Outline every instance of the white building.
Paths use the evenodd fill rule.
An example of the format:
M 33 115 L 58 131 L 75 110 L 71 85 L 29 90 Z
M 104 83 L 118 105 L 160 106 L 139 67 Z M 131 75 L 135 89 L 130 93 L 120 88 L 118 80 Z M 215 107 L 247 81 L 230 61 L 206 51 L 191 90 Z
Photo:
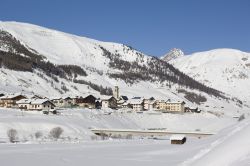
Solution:
M 0 107 L 10 108 L 14 108 L 18 107 L 17 102 L 18 101 L 22 99 L 25 99 L 26 97 L 26 96 L 18 94 L 9 94 L 11 95 L 7 95 L 0 97 Z
M 60 107 L 65 108 L 72 107 L 74 104 L 74 102 L 72 98 L 70 97 L 59 97 L 57 98 L 52 98 L 51 100 L 56 107 Z
M 112 96 L 104 96 L 106 97 L 102 97 L 101 102 L 102 108 L 110 108 L 114 109 L 117 108 L 117 100 Z
M 131 106 L 134 112 L 135 111 L 143 111 L 144 109 L 144 103 L 143 105 L 144 101 L 142 98 L 133 98 L 128 101 L 129 105 L 131 105 Z
M 156 104 L 156 102 L 154 98 L 152 97 L 148 99 L 144 99 L 144 104 L 143 102 L 144 108 L 144 110 L 153 110 Z
M 55 106 L 50 100 L 46 99 L 22 99 L 17 102 L 18 106 L 20 109 L 33 110 L 39 110 L 37 111 L 45 110 L 49 110 L 54 108 Z

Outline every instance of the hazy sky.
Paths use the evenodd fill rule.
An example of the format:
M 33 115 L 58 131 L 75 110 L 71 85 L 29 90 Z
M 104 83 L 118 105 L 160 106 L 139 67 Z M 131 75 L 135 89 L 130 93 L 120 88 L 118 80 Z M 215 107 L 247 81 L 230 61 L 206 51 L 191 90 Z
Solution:
M 100 40 L 123 43 L 131 46 L 149 55 L 159 56 L 164 54 L 173 48 L 181 48 L 187 54 L 217 48 L 233 48 L 245 51 L 250 52 L 250 0 L 39 0 L 1 0 L 0 21 L 14 21 L 31 23 L 59 30 Z

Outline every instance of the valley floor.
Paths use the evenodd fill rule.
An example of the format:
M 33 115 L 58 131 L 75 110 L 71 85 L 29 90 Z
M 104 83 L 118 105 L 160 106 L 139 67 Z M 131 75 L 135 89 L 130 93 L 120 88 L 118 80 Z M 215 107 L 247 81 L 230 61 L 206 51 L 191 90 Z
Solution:
M 180 165 L 185 166 L 192 165 L 207 165 L 216 166 L 227 165 L 238 166 L 249 165 L 250 161 L 250 121 L 249 117 L 239 122 L 235 118 L 223 116 L 221 118 L 209 113 L 180 115 L 170 114 L 154 114 L 116 113 L 106 114 L 105 111 L 97 110 L 65 110 L 59 115 L 44 115 L 38 112 L 24 112 L 23 114 L 18 110 L 12 110 L 0 109 L 0 165 L 7 166 L 42 166 L 46 165 L 61 166 L 72 166 L 89 165 L 93 166 L 102 165 L 114 165 L 125 166 L 129 165 L 146 166 L 159 165 Z M 194 131 L 198 129 L 202 131 L 216 132 L 217 134 L 212 136 L 200 139 L 196 138 L 187 138 L 187 142 L 183 145 L 171 145 L 168 137 L 164 137 L 160 139 L 136 138 L 129 140 L 122 139 L 92 140 L 93 133 L 88 129 L 91 128 L 127 128 L 134 129 L 167 128 L 168 130 L 183 131 Z M 48 134 L 51 129 L 56 126 L 60 126 L 64 131 L 61 139 L 57 141 L 49 139 Z M 6 133 L 10 128 L 17 129 L 18 135 L 19 143 L 9 143 Z M 41 138 L 35 138 L 34 133 L 38 131 L 42 133 Z
M 1 165 L 8 166 L 30 166 L 34 165 L 39 166 L 49 165 L 58 166 L 76 166 L 87 165 L 91 166 L 106 165 L 117 165 L 122 166 L 135 165 L 139 166 L 166 165 L 176 165 L 189 158 L 194 154 L 194 151 L 200 147 L 192 147 L 191 141 L 184 145 L 178 145 L 176 146 L 170 145 L 169 140 L 122 140 L 120 141 L 116 140 L 114 141 L 107 141 L 85 142 L 74 144 L 6 144 L 0 145 L 0 157 Z

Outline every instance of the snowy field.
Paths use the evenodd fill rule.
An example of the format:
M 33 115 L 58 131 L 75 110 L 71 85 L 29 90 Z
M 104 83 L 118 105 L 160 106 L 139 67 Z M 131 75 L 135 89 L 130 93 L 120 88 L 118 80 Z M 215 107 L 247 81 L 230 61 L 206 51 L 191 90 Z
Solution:
M 219 165 L 250 165 L 250 121 L 247 114 L 245 119 L 239 122 L 235 118 L 227 116 L 221 116 L 219 117 L 209 113 L 177 115 L 179 114 L 153 114 L 145 113 L 141 114 L 121 112 L 114 112 L 108 115 L 106 111 L 84 109 L 62 110 L 60 115 L 44 115 L 39 112 L 26 112 L 22 113 L 18 110 L 4 109 L 0 109 L 0 165 L 7 166 L 38 166 L 51 165 L 56 166 L 109 165 L 117 165 L 121 166 L 134 165 L 142 166 L 161 165 Z M 218 133 L 212 136 L 200 139 L 196 138 L 187 138 L 187 142 L 183 145 L 171 145 L 168 136 L 157 139 L 143 138 L 124 139 L 92 140 L 93 134 L 89 128 L 131 129 L 165 128 L 170 131 L 192 131 L 211 132 Z M 55 127 L 60 127 L 64 130 L 60 139 L 54 140 L 48 137 L 50 130 Z M 18 134 L 18 143 L 10 143 L 6 134 L 9 129 L 15 129 Z M 39 138 L 34 137 L 36 132 L 42 133 Z

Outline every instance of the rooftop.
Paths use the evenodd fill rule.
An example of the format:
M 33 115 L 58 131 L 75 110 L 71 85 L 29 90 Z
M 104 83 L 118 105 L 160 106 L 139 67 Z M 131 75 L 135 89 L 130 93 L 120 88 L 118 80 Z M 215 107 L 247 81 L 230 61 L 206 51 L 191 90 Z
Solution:
M 170 139 L 171 140 L 183 140 L 186 136 L 182 134 L 175 134 L 171 136 Z

